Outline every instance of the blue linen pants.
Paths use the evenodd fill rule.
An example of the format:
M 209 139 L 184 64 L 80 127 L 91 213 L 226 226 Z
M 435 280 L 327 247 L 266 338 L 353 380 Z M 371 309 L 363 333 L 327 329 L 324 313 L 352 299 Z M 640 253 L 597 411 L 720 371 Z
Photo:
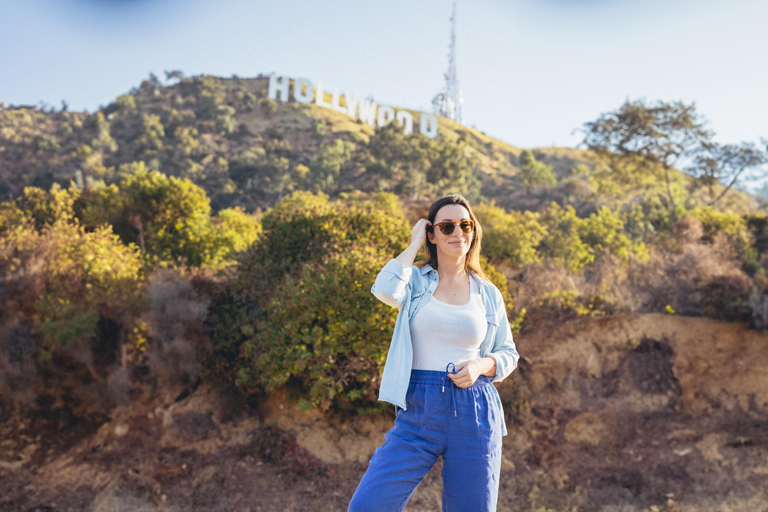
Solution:
M 491 512 L 496 510 L 501 458 L 501 411 L 487 377 L 482 376 L 469 388 L 458 388 L 443 371 L 412 370 L 406 401 L 407 410 L 399 409 L 393 428 L 385 434 L 385 443 L 374 451 L 369 466 L 349 504 L 349 512 L 399 512 L 403 510 L 419 483 L 436 462 L 439 456 L 443 457 L 443 483 L 442 512 Z

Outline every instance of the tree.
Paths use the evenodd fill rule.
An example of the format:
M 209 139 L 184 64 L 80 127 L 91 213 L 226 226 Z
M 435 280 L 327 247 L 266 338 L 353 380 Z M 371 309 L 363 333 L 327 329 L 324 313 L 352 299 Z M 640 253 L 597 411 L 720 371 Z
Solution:
M 137 109 L 137 105 L 136 100 L 134 95 L 130 94 L 124 94 L 117 97 L 114 103 L 117 111 L 127 112 L 129 113 L 133 112 Z
M 644 100 L 637 100 L 633 102 L 626 101 L 619 110 L 603 114 L 595 121 L 585 123 L 583 130 L 585 136 L 582 142 L 587 148 L 610 160 L 614 158 L 635 158 L 647 164 L 646 168 L 652 171 L 656 168 L 661 168 L 667 191 L 668 209 L 673 213 L 676 207 L 669 176 L 673 166 L 679 158 L 690 153 L 709 141 L 713 133 L 704 128 L 704 122 L 699 117 L 694 103 L 687 105 L 682 102 L 667 103 L 660 101 L 654 104 L 646 104 Z
M 310 165 L 311 177 L 317 190 L 329 193 L 335 191 L 338 187 L 338 181 L 340 174 L 341 167 L 350 159 L 352 151 L 354 147 L 352 143 L 338 139 L 334 139 L 333 142 L 321 146 Z
M 154 114 L 149 114 L 143 113 L 141 116 L 141 134 L 136 141 L 134 147 L 137 152 L 142 152 L 151 156 L 155 156 L 158 150 L 162 149 L 163 145 L 163 140 L 165 136 L 165 130 L 159 116 Z
M 430 167 L 432 160 L 437 158 L 437 145 L 424 136 L 420 137 L 416 134 L 404 135 L 404 128 L 398 123 L 391 123 L 382 127 L 378 127 L 370 138 L 366 148 L 374 160 L 366 165 L 366 169 L 377 174 L 383 178 L 381 184 L 385 184 L 391 179 L 397 182 L 395 189 L 398 193 L 407 192 L 415 199 L 422 193 L 429 192 L 432 185 L 427 178 L 426 174 Z
M 475 161 L 467 155 L 465 138 L 461 138 L 455 143 L 444 138 L 433 141 L 429 141 L 424 134 L 416 134 L 416 136 L 411 135 L 412 140 L 419 141 L 423 144 L 427 144 L 432 149 L 428 154 L 429 162 L 426 177 L 432 189 L 440 194 L 459 193 L 471 201 L 477 201 L 480 197 L 481 182 L 475 173 Z
M 84 127 L 96 129 L 96 137 L 91 140 L 90 145 L 93 149 L 100 149 L 106 153 L 115 153 L 118 149 L 118 144 L 112 137 L 110 133 L 110 123 L 106 119 L 101 111 L 99 111 L 87 118 Z
M 471 200 L 479 199 L 481 184 L 474 172 L 475 162 L 467 155 L 465 139 L 454 142 L 447 139 L 430 140 L 423 134 L 404 135 L 402 126 L 397 123 L 391 123 L 386 126 L 377 128 L 366 147 L 371 156 L 374 160 L 366 165 L 366 169 L 376 173 L 384 178 L 399 181 L 395 189 L 398 193 L 407 191 L 414 200 L 424 193 L 459 193 Z
M 126 244 L 135 243 L 150 262 L 183 260 L 190 266 L 214 266 L 225 262 L 236 252 L 249 246 L 256 238 L 260 229 L 256 220 L 239 210 L 223 210 L 218 218 L 212 218 L 210 202 L 204 190 L 187 179 L 169 177 L 157 171 L 149 171 L 142 161 L 120 166 L 121 183 L 98 189 L 85 189 L 78 200 L 75 209 L 84 226 L 92 229 L 108 223 Z M 239 234 L 229 231 L 245 231 Z
M 177 79 L 180 80 L 184 78 L 184 74 L 181 70 L 177 70 L 167 71 L 166 69 L 165 73 L 167 82 L 173 79 Z
M 715 143 L 706 144 L 697 154 L 692 165 L 687 170 L 699 179 L 702 184 L 708 186 L 711 201 L 706 205 L 714 206 L 737 182 L 747 170 L 761 167 L 768 163 L 768 153 L 756 148 L 753 143 L 743 142 L 739 145 L 723 145 Z M 713 189 L 714 184 L 721 181 L 728 182 L 724 189 L 716 198 Z
M 525 150 L 520 157 L 520 168 L 519 177 L 527 187 L 527 194 L 529 195 L 533 187 L 554 185 L 556 181 L 555 175 L 552 172 L 552 166 L 537 161 L 535 157 L 531 151 Z
M 157 88 L 161 86 L 161 84 L 158 78 L 155 74 L 151 72 L 149 75 L 148 80 L 147 80 L 151 86 L 153 91 Z
M 230 161 L 229 174 L 232 179 L 243 186 L 257 187 L 260 191 L 278 195 L 278 200 L 282 199 L 284 193 L 294 190 L 305 178 L 308 171 L 307 166 L 299 165 L 292 168 L 291 163 L 298 153 L 288 141 L 275 138 L 267 141 L 264 147 L 253 146 Z

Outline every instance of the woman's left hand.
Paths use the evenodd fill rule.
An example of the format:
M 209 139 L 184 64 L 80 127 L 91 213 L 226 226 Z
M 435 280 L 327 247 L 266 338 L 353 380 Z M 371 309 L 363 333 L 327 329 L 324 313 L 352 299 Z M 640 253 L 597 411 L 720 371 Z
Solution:
M 448 373 L 448 377 L 453 381 L 455 385 L 461 388 L 465 388 L 470 386 L 475 383 L 479 376 L 491 370 L 493 366 L 493 361 L 489 358 L 481 358 L 462 362 L 456 365 L 456 373 Z

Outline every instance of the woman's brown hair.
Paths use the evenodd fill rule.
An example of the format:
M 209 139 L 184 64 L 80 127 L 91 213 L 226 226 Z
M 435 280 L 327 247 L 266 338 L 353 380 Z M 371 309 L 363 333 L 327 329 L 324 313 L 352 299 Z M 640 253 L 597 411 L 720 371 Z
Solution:
M 481 247 L 482 229 L 468 201 L 463 197 L 457 194 L 452 194 L 439 199 L 433 203 L 429 209 L 427 218 L 433 225 L 439 210 L 444 206 L 453 204 L 457 204 L 464 207 L 468 211 L 470 218 L 475 224 L 474 235 L 468 251 L 465 257 L 465 263 L 464 267 L 466 271 L 472 271 L 482 278 L 487 279 L 481 267 L 479 258 Z M 415 265 L 422 267 L 428 265 L 437 270 L 438 266 L 437 253 L 436 245 L 430 242 L 428 235 L 426 241 L 426 245 L 428 253 L 428 259 L 420 261 Z M 428 226 L 427 231 L 432 232 L 432 226 Z

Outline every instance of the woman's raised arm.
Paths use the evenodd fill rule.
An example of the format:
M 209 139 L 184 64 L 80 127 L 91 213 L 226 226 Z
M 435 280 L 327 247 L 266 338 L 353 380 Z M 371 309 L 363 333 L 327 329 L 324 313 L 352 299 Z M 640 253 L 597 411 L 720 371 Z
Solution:
M 398 256 L 386 264 L 379 273 L 371 290 L 374 295 L 384 303 L 393 307 L 400 307 L 405 299 L 406 289 L 412 273 L 412 267 L 419 250 L 424 244 L 426 237 L 426 227 L 431 224 L 427 219 L 420 219 L 412 229 L 410 245 Z

